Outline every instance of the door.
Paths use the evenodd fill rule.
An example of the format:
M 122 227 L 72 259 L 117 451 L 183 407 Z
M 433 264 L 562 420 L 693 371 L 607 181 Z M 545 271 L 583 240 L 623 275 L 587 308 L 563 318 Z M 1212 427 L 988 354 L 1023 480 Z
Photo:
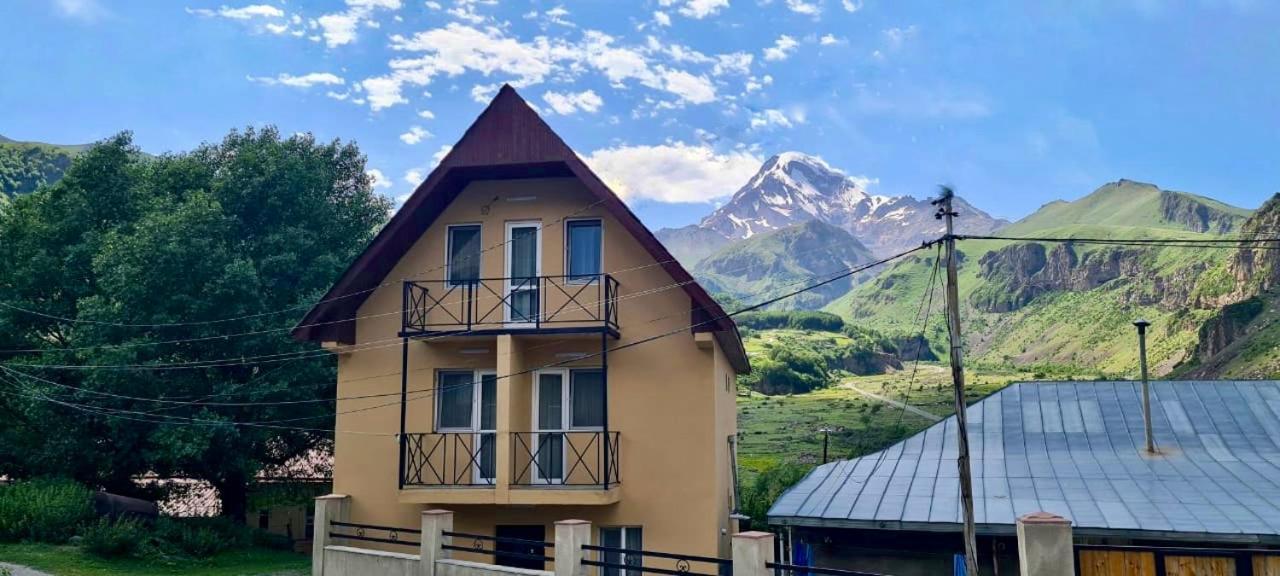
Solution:
M 495 563 L 504 566 L 541 570 L 545 568 L 545 560 L 535 558 L 548 556 L 547 551 L 544 546 L 535 543 L 545 542 L 546 535 L 544 525 L 497 525 L 495 531 L 495 536 L 501 539 L 508 538 L 528 541 L 531 543 L 507 542 L 499 541 L 495 543 Z
M 539 314 L 539 277 L 541 273 L 541 226 L 539 222 L 508 222 L 506 230 L 506 273 L 505 288 L 506 294 L 505 321 L 510 324 L 535 324 Z
M 492 370 L 442 370 L 437 375 L 436 406 L 436 432 L 454 435 L 446 438 L 447 448 L 460 452 L 454 457 L 441 462 L 441 469 L 446 470 L 452 483 L 494 484 L 496 469 L 496 372 Z
M 537 384 L 535 388 L 535 462 L 533 467 L 533 480 L 538 483 L 557 484 L 562 482 L 564 470 L 564 434 L 566 427 L 564 394 L 567 383 L 568 370 L 541 370 L 536 373 Z
M 480 384 L 477 391 L 477 433 L 474 441 L 479 443 L 479 454 L 475 477 L 476 483 L 494 484 L 496 474 L 496 387 L 497 383 L 496 372 L 492 371 L 479 371 Z

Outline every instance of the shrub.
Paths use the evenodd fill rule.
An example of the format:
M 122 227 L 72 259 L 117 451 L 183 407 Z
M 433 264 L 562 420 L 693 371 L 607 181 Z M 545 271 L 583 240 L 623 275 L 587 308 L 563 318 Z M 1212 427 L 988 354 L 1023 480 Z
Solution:
M 233 548 L 244 548 L 254 545 L 254 537 L 252 529 L 223 518 L 187 518 L 183 519 L 163 518 L 156 522 L 154 534 L 159 546 L 165 551 L 179 553 L 198 558 L 208 557 Z
M 60 543 L 75 535 L 79 527 L 93 519 L 92 491 L 72 481 L 61 479 L 38 479 L 18 483 L 0 488 L 0 540 L 27 540 Z
M 121 519 L 114 521 L 107 518 L 101 518 L 98 522 L 88 525 L 82 532 L 81 545 L 85 551 L 97 556 L 105 558 L 134 557 L 140 553 L 146 540 L 147 531 L 145 527 L 140 521 L 131 519 Z

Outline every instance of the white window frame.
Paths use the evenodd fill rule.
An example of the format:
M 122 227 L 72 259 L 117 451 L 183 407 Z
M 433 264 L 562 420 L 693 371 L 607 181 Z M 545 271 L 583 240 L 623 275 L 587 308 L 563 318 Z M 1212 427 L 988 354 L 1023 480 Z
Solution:
M 472 442 L 478 455 L 482 434 L 488 433 L 496 435 L 496 414 L 495 418 L 495 429 L 481 429 L 481 418 L 483 395 L 483 377 L 488 376 L 497 376 L 496 369 L 439 369 L 436 374 L 435 408 L 436 433 L 472 433 L 473 438 Z M 438 392 L 440 385 L 439 375 L 443 373 L 462 373 L 470 371 L 471 375 L 472 391 L 470 425 L 466 427 L 439 427 L 442 395 Z M 481 476 L 481 468 L 478 462 L 473 468 L 472 478 L 474 483 L 487 482 L 493 482 L 497 479 L 493 477 L 487 478 Z M 496 476 L 496 459 L 494 472 Z
M 459 223 L 446 226 L 446 232 L 445 253 L 444 257 L 445 263 L 445 281 L 446 287 L 452 287 L 465 286 L 465 283 L 454 283 L 452 280 L 452 248 L 453 244 L 452 231 L 455 228 L 463 228 L 474 227 L 479 229 L 479 235 L 478 239 L 480 250 L 476 255 L 481 259 L 478 263 L 478 270 L 482 269 L 483 259 L 483 244 L 484 228 L 481 223 Z M 484 275 L 478 272 L 477 277 L 477 281 Z
M 511 320 L 512 303 L 511 296 L 513 289 L 511 270 L 512 259 L 513 229 L 532 227 L 536 229 L 535 256 L 535 277 L 542 277 L 543 226 L 540 220 L 525 220 L 523 221 L 509 221 L 505 223 L 504 264 L 504 291 L 507 301 L 503 308 L 503 315 L 504 323 L 511 326 L 533 326 L 537 322 L 515 322 Z M 541 299 L 537 292 L 540 288 L 536 279 L 533 290 L 539 303 Z M 536 310 L 537 315 L 543 314 L 541 310 Z
M 540 433 L 556 433 L 563 437 L 572 432 L 603 432 L 603 426 L 574 426 L 572 418 L 572 391 L 573 383 L 572 372 L 576 370 L 589 370 L 603 373 L 603 367 L 583 367 L 579 368 L 560 368 L 535 370 L 533 374 L 533 395 L 531 420 L 534 424 L 534 432 L 532 436 L 532 446 L 537 447 L 539 443 Z M 560 374 L 562 383 L 561 394 L 561 427 L 557 429 L 543 429 L 540 420 L 540 377 L 544 374 Z M 559 484 L 564 482 L 563 474 L 567 472 L 568 462 L 567 458 L 568 442 L 567 438 L 561 441 L 562 476 L 558 478 L 547 478 L 539 475 L 536 463 L 530 467 L 534 483 L 544 483 Z M 607 404 L 602 409 L 608 410 Z
M 604 252 L 604 223 L 603 218 L 591 217 L 593 218 L 582 218 L 568 219 L 564 221 L 563 244 L 564 249 L 563 266 L 564 280 L 566 284 L 590 284 L 599 281 L 604 272 L 605 257 Z M 600 232 L 600 254 L 599 271 L 595 277 L 583 279 L 575 279 L 571 277 L 570 271 L 571 245 L 569 232 L 572 224 L 576 222 L 595 222 L 599 224 Z

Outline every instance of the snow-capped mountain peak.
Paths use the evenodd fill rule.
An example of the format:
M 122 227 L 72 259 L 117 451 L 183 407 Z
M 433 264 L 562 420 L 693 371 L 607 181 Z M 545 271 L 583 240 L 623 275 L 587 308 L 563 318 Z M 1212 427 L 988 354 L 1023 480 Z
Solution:
M 868 188 L 877 182 L 867 177 L 851 176 L 818 157 L 797 152 L 783 152 L 768 159 L 748 182 L 734 194 L 730 201 L 702 220 L 698 227 L 714 231 L 730 239 L 741 239 L 811 220 L 819 220 L 848 230 L 874 251 L 884 252 L 918 244 L 920 240 L 933 236 L 939 226 L 933 219 L 930 203 L 907 196 L 893 197 L 869 194 Z M 1004 223 L 960 201 L 957 206 L 970 217 L 961 220 L 959 227 L 971 233 L 990 231 Z

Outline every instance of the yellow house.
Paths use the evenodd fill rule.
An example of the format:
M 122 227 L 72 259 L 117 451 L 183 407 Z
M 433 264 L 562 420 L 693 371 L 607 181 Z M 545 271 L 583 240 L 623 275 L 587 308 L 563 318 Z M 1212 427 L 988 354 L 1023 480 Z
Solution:
M 547 541 L 557 519 L 585 519 L 597 526 L 596 541 L 612 546 L 725 557 L 732 532 L 736 376 L 750 369 L 735 323 L 631 212 L 509 85 L 504 88 L 368 247 L 294 331 L 295 339 L 321 342 L 339 358 L 333 491 L 348 496 L 351 522 L 416 527 L 422 509 L 445 508 L 456 512 L 456 531 Z

